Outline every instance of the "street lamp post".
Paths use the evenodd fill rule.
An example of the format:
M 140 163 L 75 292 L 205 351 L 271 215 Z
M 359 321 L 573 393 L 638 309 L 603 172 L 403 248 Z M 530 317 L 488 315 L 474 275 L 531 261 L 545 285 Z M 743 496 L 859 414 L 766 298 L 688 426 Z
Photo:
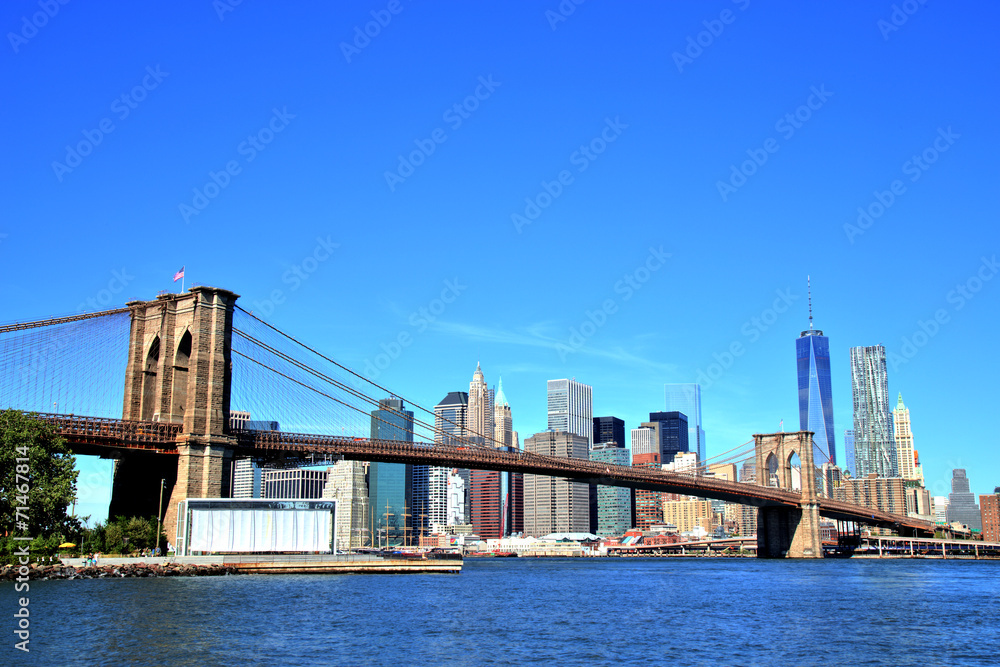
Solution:
M 158 518 L 156 533 L 155 540 L 156 538 L 156 549 L 159 549 L 162 511 L 162 506 L 163 494 L 165 483 L 165 479 L 161 479 L 161 483 L 159 499 Z

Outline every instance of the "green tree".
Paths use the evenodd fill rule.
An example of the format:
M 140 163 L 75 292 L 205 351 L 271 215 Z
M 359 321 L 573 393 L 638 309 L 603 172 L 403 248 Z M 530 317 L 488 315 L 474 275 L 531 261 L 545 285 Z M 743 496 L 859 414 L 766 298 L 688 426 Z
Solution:
M 14 535 L 36 538 L 55 538 L 77 536 L 82 531 L 78 518 L 68 516 L 67 509 L 76 495 L 76 479 L 75 460 L 63 439 L 57 435 L 54 427 L 16 410 L 2 410 L 0 414 L 0 524 L 6 535 L 3 552 L 8 552 Z M 18 515 L 17 507 L 27 507 Z

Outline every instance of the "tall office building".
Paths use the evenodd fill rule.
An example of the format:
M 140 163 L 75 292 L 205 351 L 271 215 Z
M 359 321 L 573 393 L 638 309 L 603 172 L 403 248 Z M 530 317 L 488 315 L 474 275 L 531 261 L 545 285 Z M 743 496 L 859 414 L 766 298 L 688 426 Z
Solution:
M 538 537 L 557 532 L 589 532 L 589 497 L 587 484 L 572 482 L 563 478 L 538 475 L 524 474 L 524 531 L 526 535 Z M 547 431 L 536 434 L 524 441 L 524 448 L 526 452 L 551 456 L 587 460 L 589 456 L 589 443 L 586 437 L 567 432 Z
M 637 455 L 642 455 L 655 453 L 659 456 L 659 423 L 646 422 L 641 424 L 640 427 L 631 430 L 631 437 L 632 453 L 633 457 Z
M 263 493 L 262 497 L 273 499 L 321 499 L 327 476 L 327 470 L 301 469 L 264 469 L 262 479 Z
M 846 460 L 846 470 L 854 475 L 857 469 L 856 462 L 854 432 L 853 430 L 845 430 L 844 435 L 844 440 Z
M 493 407 L 493 421 L 494 429 L 493 438 L 497 446 L 515 447 L 511 408 L 503 391 L 502 382 L 502 378 L 499 378 L 498 387 L 495 397 Z
M 934 514 L 929 491 L 922 487 L 913 487 L 907 486 L 905 491 L 906 495 L 907 515 L 913 517 L 929 521 L 934 521 Z
M 448 479 L 450 468 L 437 466 L 421 465 L 413 465 L 412 480 L 413 499 L 411 512 L 415 532 L 418 536 L 429 533 L 432 524 L 447 525 L 448 521 L 447 509 Z M 461 445 L 464 435 L 467 416 L 468 396 L 465 392 L 451 392 L 435 406 L 435 444 Z
M 661 468 L 660 445 L 660 422 L 646 422 L 631 430 L 632 458 L 632 465 L 636 467 L 648 467 L 657 469 Z M 632 525 L 643 530 L 648 530 L 650 525 L 662 522 L 662 494 L 655 491 L 635 489 L 632 494 Z
M 593 444 L 593 433 L 592 387 L 571 379 L 547 380 L 548 426 L 549 431 L 574 433 L 587 439 L 589 449 Z
M 962 524 L 968 525 L 971 530 L 982 531 L 982 525 L 980 507 L 976 504 L 974 494 L 970 492 L 969 482 L 965 469 L 953 469 L 952 490 L 948 497 L 947 516 L 947 522 L 951 523 L 956 521 Z
M 447 475 L 446 518 L 446 525 L 451 526 L 468 525 L 466 512 L 467 494 L 466 478 L 459 474 L 459 469 L 450 469 Z
M 899 472 L 888 397 L 886 359 L 884 345 L 863 347 L 853 347 L 850 351 L 851 361 L 855 443 L 855 477 L 866 477 L 872 473 L 882 477 L 899 477 Z
M 904 479 L 900 477 L 887 478 L 878 476 L 873 473 L 863 478 L 855 477 L 845 481 L 843 487 L 845 501 L 852 504 L 879 510 L 894 514 L 905 515 L 907 511 L 906 500 L 906 484 Z
M 524 530 L 524 476 L 520 473 L 509 473 L 509 487 L 505 502 L 505 516 L 503 531 L 505 536 L 523 534 Z
M 932 504 L 936 524 L 945 524 L 947 521 L 947 514 L 948 498 L 945 496 L 932 496 Z
M 459 473 L 465 480 L 465 488 L 468 495 L 468 505 L 467 522 L 472 524 L 474 533 L 485 539 L 499 539 L 501 535 L 503 491 L 502 477 L 504 473 L 497 471 L 488 471 L 460 469 Z M 494 391 L 487 386 L 481 367 L 478 363 L 469 389 L 466 423 L 466 438 L 473 442 L 487 446 L 504 447 L 513 434 L 502 432 L 502 424 L 499 441 L 496 417 L 510 419 L 510 406 L 498 406 L 494 397 Z
M 493 390 L 488 387 L 479 363 L 477 367 L 470 385 L 467 401 L 466 420 L 466 437 L 473 438 L 484 444 L 490 444 L 494 436 L 494 409 Z
M 993 495 L 980 495 L 981 519 L 983 540 L 987 542 L 1000 542 L 1000 487 L 995 487 Z
M 620 536 L 631 527 L 632 511 L 632 490 L 627 488 L 596 485 L 596 507 L 591 502 L 591 512 L 597 512 L 596 529 L 590 532 L 603 536 Z M 631 462 L 629 450 L 617 442 L 595 442 L 590 454 L 590 460 L 613 465 L 629 466 Z M 591 525 L 595 523 L 592 516 Z
M 364 462 L 356 461 L 342 460 L 327 469 L 327 480 L 322 493 L 322 498 L 336 500 L 336 520 L 335 531 L 337 548 L 357 548 L 370 545 L 367 539 L 369 528 L 369 498 Z
M 234 461 L 233 468 L 232 498 L 260 498 L 262 494 L 262 470 L 256 466 L 253 460 L 249 458 L 239 458 Z
M 607 444 L 613 443 L 620 448 L 625 448 L 624 420 L 611 416 L 593 418 L 593 426 L 592 431 L 594 448 L 600 443 Z M 599 529 L 599 486 L 592 483 L 589 487 L 590 505 L 590 532 L 594 534 L 600 534 Z M 629 458 L 627 454 L 623 465 L 629 465 Z M 631 497 L 629 497 L 629 505 L 631 508 Z M 607 492 L 603 496 L 611 497 Z
M 474 533 L 483 539 L 499 539 L 502 535 L 503 509 L 504 494 L 503 483 L 504 477 L 510 473 L 498 471 L 471 470 L 471 486 L 470 490 L 471 522 Z
M 661 463 L 666 464 L 672 462 L 676 455 L 683 452 L 689 452 L 689 421 L 686 415 L 676 411 L 670 412 L 652 412 L 649 419 L 650 423 L 660 423 L 659 434 L 660 438 L 659 449 Z
M 374 520 L 375 533 L 384 544 L 397 545 L 407 542 L 412 535 L 412 465 L 396 463 L 371 463 L 369 471 L 369 487 L 370 513 Z M 390 397 L 379 401 L 379 408 L 371 412 L 371 439 L 413 442 L 413 411 L 406 410 L 402 399 Z
M 615 443 L 622 447 L 626 447 L 624 421 L 616 417 L 610 416 L 603 417 L 594 417 L 592 431 L 594 444 L 603 443 Z
M 688 419 L 688 425 L 689 433 L 688 438 L 689 450 L 697 453 L 700 461 L 704 462 L 706 458 L 706 451 L 705 432 L 703 428 L 701 390 L 700 385 L 696 383 L 671 383 L 665 385 L 665 412 L 682 412 Z
M 821 330 L 814 329 L 812 312 L 810 287 L 809 294 L 809 329 L 802 331 L 796 342 L 796 349 L 800 426 L 800 430 L 814 431 L 814 460 L 817 467 L 828 462 L 836 465 L 835 439 L 829 345 L 828 339 Z
M 523 478 L 522 473 L 490 471 L 473 471 L 471 500 L 472 521 L 474 532 L 484 539 L 509 535 L 523 531 Z M 519 444 L 516 433 L 513 428 L 511 407 L 503 390 L 501 377 L 493 402 L 493 436 L 495 446 L 510 451 L 517 451 Z
M 911 428 L 909 409 L 905 407 L 900 392 L 896 408 L 892 411 L 894 432 L 899 470 L 899 474 L 905 479 L 922 483 L 922 475 L 917 475 L 916 456 L 913 444 L 913 436 Z
M 634 505 L 632 513 L 634 526 L 643 531 L 649 530 L 652 525 L 662 523 L 663 517 L 662 505 L 663 493 L 655 491 L 635 489 L 633 493 Z M 661 464 L 659 451 L 654 451 L 647 453 L 636 453 L 633 449 L 632 460 L 633 467 L 641 467 L 652 468 L 657 470 L 661 469 Z M 633 435 L 638 429 L 633 429 Z

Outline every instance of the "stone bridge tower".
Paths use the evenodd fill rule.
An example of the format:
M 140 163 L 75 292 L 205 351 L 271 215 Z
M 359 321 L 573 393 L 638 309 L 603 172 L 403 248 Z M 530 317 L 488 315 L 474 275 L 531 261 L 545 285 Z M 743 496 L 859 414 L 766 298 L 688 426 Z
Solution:
M 759 558 L 823 558 L 813 453 L 813 431 L 798 431 L 754 435 L 756 459 L 757 483 L 766 486 L 772 485 L 772 476 L 776 477 L 777 487 L 793 490 L 792 457 L 797 454 L 800 460 L 801 502 L 798 508 L 780 507 L 759 507 L 758 512 L 757 538 Z
M 134 301 L 127 304 L 132 310 L 124 395 L 123 420 L 172 422 L 182 425 L 176 460 L 162 454 L 132 454 L 116 462 L 114 486 L 109 516 L 132 515 L 153 516 L 157 513 L 161 478 L 166 480 L 164 529 L 171 543 L 176 544 L 176 522 L 178 501 L 191 497 L 229 497 L 233 451 L 229 430 L 231 382 L 231 347 L 234 306 L 238 295 L 226 290 L 209 287 L 193 287 L 185 294 L 165 294 L 152 301 Z

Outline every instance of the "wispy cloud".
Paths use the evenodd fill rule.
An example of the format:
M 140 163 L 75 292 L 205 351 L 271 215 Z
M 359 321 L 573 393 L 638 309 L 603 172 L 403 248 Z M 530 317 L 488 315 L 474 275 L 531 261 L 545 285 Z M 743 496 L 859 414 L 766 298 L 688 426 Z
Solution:
M 552 349 L 553 353 L 557 353 L 556 345 L 563 341 L 551 334 L 555 327 L 551 322 L 546 321 L 535 323 L 521 329 L 513 331 L 461 323 L 438 320 L 429 326 L 431 330 L 441 334 L 454 336 L 466 340 L 500 344 Z M 675 373 L 678 369 L 677 365 L 652 361 L 636 354 L 619 345 L 606 348 L 600 348 L 590 345 L 585 345 L 575 350 L 573 354 L 606 359 L 610 361 L 640 367 L 665 373 Z

